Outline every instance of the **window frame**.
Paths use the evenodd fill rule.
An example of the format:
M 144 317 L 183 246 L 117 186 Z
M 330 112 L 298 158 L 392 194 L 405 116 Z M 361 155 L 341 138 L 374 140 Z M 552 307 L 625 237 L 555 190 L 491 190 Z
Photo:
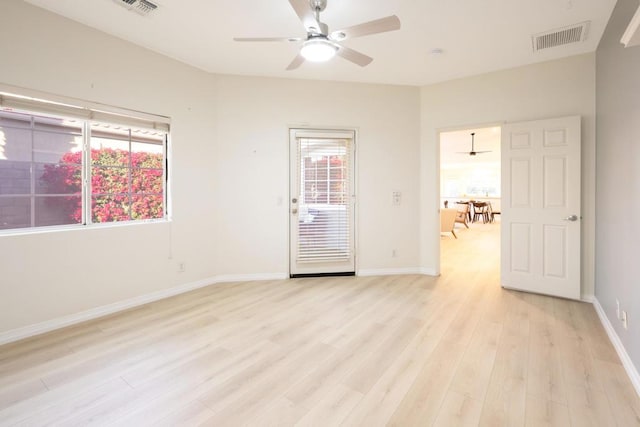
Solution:
M 72 224 L 49 225 L 39 226 L 33 225 L 36 212 L 31 209 L 30 227 L 8 228 L 0 231 L 0 236 L 75 230 L 167 222 L 171 221 L 169 172 L 170 162 L 170 121 L 168 117 L 152 115 L 83 101 L 73 100 L 60 101 L 60 97 L 43 95 L 35 95 L 33 91 L 25 95 L 23 90 L 19 91 L 7 90 L 7 86 L 0 84 L 0 110 L 30 115 L 30 130 L 32 140 L 34 131 L 33 122 L 35 116 L 49 117 L 55 119 L 72 119 L 80 122 L 81 140 L 81 188 L 80 192 L 82 213 L 80 222 Z M 133 130 L 155 131 L 162 134 L 162 218 L 132 219 L 130 212 L 128 220 L 101 222 L 93 222 L 92 202 L 93 198 L 91 174 L 92 126 L 97 124 L 109 124 L 128 129 L 129 164 L 126 168 L 129 176 L 129 185 L 127 195 L 131 201 L 134 194 L 131 188 L 131 174 L 134 169 L 131 164 L 132 143 L 145 143 L 137 140 L 132 136 Z M 31 151 L 30 200 L 38 196 L 33 187 L 33 156 L 34 148 L 32 143 Z M 26 193 L 18 196 L 26 197 Z

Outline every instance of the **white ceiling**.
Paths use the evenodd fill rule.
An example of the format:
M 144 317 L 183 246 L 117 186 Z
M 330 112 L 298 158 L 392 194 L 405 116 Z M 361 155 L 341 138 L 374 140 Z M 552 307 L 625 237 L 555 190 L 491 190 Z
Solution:
M 232 41 L 232 37 L 247 37 L 304 36 L 304 28 L 287 0 L 151 0 L 159 4 L 158 10 L 144 17 L 127 10 L 112 0 L 24 0 L 30 3 L 204 70 L 215 73 L 411 85 L 422 85 L 595 51 L 616 1 L 615 0 L 330 0 L 321 20 L 329 25 L 331 31 L 394 14 L 400 18 L 403 27 L 398 31 L 347 40 L 343 44 L 375 58 L 369 66 L 362 68 L 338 57 L 324 64 L 305 63 L 295 71 L 284 71 L 299 49 L 298 43 L 241 43 Z M 533 54 L 531 35 L 591 20 L 589 35 L 585 42 L 553 48 Z M 437 47 L 445 53 L 436 57 L 429 53 Z

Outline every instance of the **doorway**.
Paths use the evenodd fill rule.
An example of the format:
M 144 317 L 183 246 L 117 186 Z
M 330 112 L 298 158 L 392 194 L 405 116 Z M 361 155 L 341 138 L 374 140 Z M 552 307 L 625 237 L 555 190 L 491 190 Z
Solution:
M 501 184 L 501 128 L 497 126 L 486 126 L 440 132 L 440 191 L 439 208 L 457 211 L 453 233 L 441 233 L 440 251 L 441 269 L 446 273 L 448 266 L 459 265 L 462 259 L 466 265 L 482 259 L 482 268 L 489 268 L 497 273 L 500 269 L 500 260 Z
M 529 121 L 505 123 L 498 130 L 501 135 L 498 139 L 501 163 L 501 182 L 495 195 L 500 201 L 500 227 L 496 229 L 500 236 L 497 250 L 500 267 L 498 275 L 501 286 L 506 288 L 579 300 L 581 296 L 581 116 L 568 116 Z M 491 188 L 477 183 L 456 186 L 450 183 L 446 176 L 448 166 L 447 155 L 468 156 L 473 159 L 480 157 L 480 151 L 494 151 L 473 140 L 480 132 L 476 129 L 467 129 L 468 149 L 454 151 L 453 143 L 447 144 L 448 132 L 440 132 L 441 162 L 440 166 L 441 188 L 442 204 L 449 203 L 452 190 L 463 197 L 460 201 L 483 199 L 492 199 Z M 441 262 L 450 254 L 442 249 L 453 245 L 441 244 Z M 472 223 L 480 219 L 474 212 Z
M 290 214 L 290 277 L 298 277 L 328 275 L 355 275 L 355 206 L 354 163 L 355 132 L 351 130 L 328 130 L 290 129 Z

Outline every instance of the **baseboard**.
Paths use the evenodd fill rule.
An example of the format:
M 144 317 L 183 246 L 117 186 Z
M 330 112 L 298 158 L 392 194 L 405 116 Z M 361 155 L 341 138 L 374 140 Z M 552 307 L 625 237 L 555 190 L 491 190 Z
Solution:
M 122 301 L 98 307 L 78 313 L 7 331 L 0 334 L 0 345 L 5 344 L 84 322 L 156 301 L 184 293 L 207 286 L 219 283 L 284 279 L 288 277 L 285 273 L 271 274 L 227 275 L 211 277 L 180 285 L 167 289 L 139 296 Z
M 423 274 L 420 268 L 393 268 L 391 269 L 361 269 L 357 271 L 357 276 L 376 276 L 399 275 L 404 275 Z
M 594 296 L 593 300 L 593 304 L 600 319 L 602 324 L 606 331 L 614 347 L 617 352 L 628 375 L 639 397 L 640 395 L 640 375 L 638 371 L 629 356 L 625 348 L 603 309 L 598 300 Z
M 582 295 L 581 300 L 582 302 L 591 303 L 593 304 L 595 300 L 595 296 L 593 295 Z
M 274 280 L 281 280 L 286 279 L 290 276 L 286 273 L 272 273 L 268 274 L 236 274 L 224 275 L 216 276 L 216 283 L 226 282 L 224 283 L 233 282 L 263 281 Z
M 439 272 L 438 274 L 435 269 L 429 268 L 420 268 L 420 274 L 424 275 L 433 276 L 439 276 Z

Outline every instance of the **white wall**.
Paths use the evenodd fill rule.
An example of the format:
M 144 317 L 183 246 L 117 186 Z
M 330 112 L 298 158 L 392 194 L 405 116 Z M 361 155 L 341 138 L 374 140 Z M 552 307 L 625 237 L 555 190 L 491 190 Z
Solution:
M 477 127 L 481 125 L 538 119 L 578 114 L 582 116 L 582 188 L 582 245 L 582 295 L 588 297 L 593 295 L 593 290 L 595 163 L 595 54 L 588 54 L 550 62 L 543 63 L 422 87 L 421 94 L 421 252 L 422 267 L 428 270 L 438 270 L 439 254 L 438 223 L 438 178 L 437 168 L 439 131 L 463 127 Z
M 640 367 L 640 264 L 638 260 L 638 250 L 640 239 L 640 224 L 637 214 L 640 210 L 640 109 L 640 47 L 624 48 L 619 41 L 639 4 L 637 0 L 619 0 L 613 13 L 597 51 L 597 205 L 596 262 L 596 296 L 635 367 L 636 388 L 640 394 L 640 384 L 637 372 Z M 624 329 L 616 314 L 616 300 L 620 301 L 621 309 L 627 311 L 629 322 L 628 329 Z
M 173 222 L 0 237 L 0 333 L 168 289 L 181 284 L 230 276 L 283 274 L 288 271 L 287 235 L 288 231 L 288 125 L 346 126 L 358 129 L 359 269 L 414 269 L 418 268 L 419 129 L 419 89 L 407 87 L 345 84 L 211 75 L 16 0 L 1 0 L 0 5 L 0 83 L 8 84 L 172 117 L 172 152 Z M 403 204 L 397 208 L 391 205 L 391 190 L 403 191 Z M 177 262 L 186 262 L 187 272 L 177 274 Z M 398 258 L 391 258 L 391 250 L 397 249 Z
M 250 273 L 288 271 L 288 197 L 289 193 L 288 128 L 298 126 L 348 128 L 357 128 L 356 154 L 358 207 L 357 240 L 358 270 L 407 268 L 418 271 L 418 236 L 419 158 L 419 89 L 409 87 L 320 82 L 227 76 L 217 76 L 219 161 L 216 166 L 219 200 L 229 203 L 228 209 L 218 209 L 218 220 L 222 227 L 218 238 L 226 244 L 219 247 L 218 257 L 223 274 L 243 271 Z M 403 193 L 401 206 L 392 206 L 391 195 L 395 189 Z M 398 257 L 390 257 L 394 248 Z

